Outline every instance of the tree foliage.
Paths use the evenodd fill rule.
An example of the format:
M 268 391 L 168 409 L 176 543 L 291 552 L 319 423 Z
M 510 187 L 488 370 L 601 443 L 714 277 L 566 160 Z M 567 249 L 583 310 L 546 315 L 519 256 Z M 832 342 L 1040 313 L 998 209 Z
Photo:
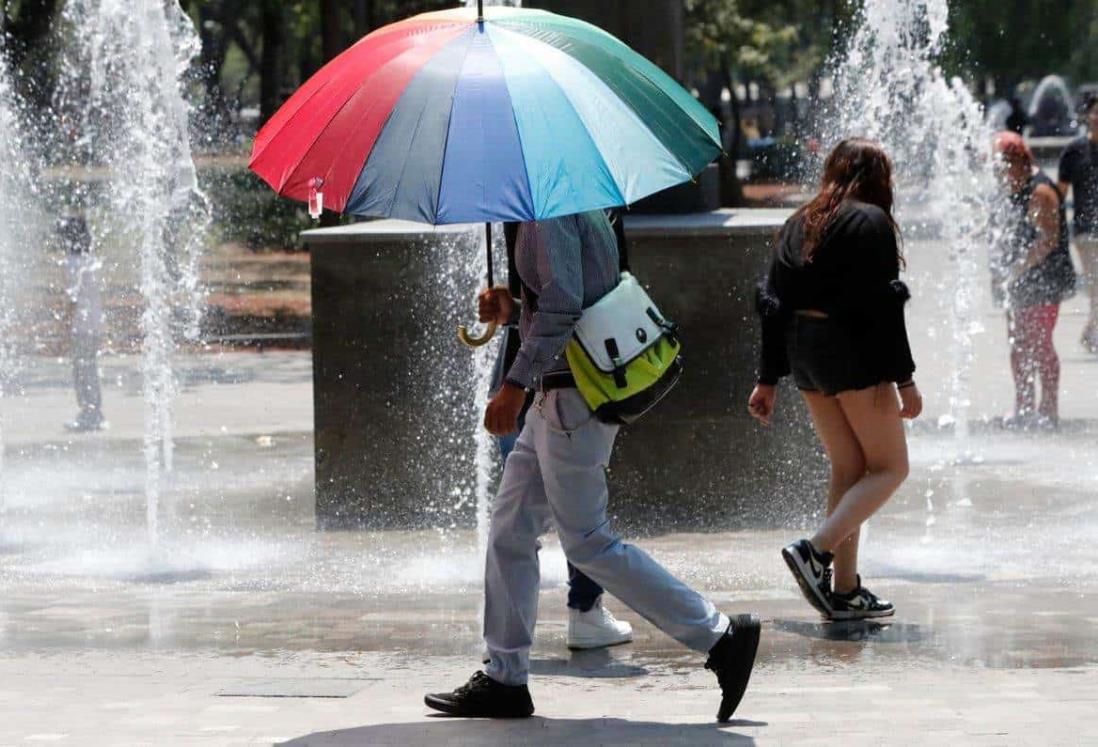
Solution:
M 245 107 L 258 107 L 261 119 L 270 115 L 293 89 L 339 51 L 373 29 L 415 13 L 453 6 L 455 0 L 180 0 L 195 21 L 203 42 L 201 67 L 205 116 L 218 120 L 231 117 Z M 796 82 L 816 83 L 845 23 L 850 20 L 861 0 L 684 0 L 688 76 L 694 81 L 754 82 L 772 92 Z M 1001 93 L 1021 81 L 1057 71 L 1076 83 L 1098 80 L 1098 0 L 952 0 L 953 45 L 947 64 L 972 80 L 993 80 Z M 30 99 L 48 102 L 48 94 L 33 90 L 49 67 L 51 24 L 65 0 L 0 0 L 0 24 L 9 60 L 22 69 Z
M 688 53 L 695 73 L 730 70 L 740 79 L 760 81 L 774 87 L 784 87 L 794 82 L 807 81 L 818 75 L 832 50 L 836 26 L 851 18 L 852 6 L 843 0 L 686 0 L 686 37 Z
M 951 4 L 951 22 L 953 45 L 952 62 L 957 68 L 977 77 L 993 80 L 999 95 L 1005 95 L 1022 80 L 1042 77 L 1050 73 L 1058 73 L 1078 84 L 1098 80 L 1098 0 L 1008 0 L 964 0 Z

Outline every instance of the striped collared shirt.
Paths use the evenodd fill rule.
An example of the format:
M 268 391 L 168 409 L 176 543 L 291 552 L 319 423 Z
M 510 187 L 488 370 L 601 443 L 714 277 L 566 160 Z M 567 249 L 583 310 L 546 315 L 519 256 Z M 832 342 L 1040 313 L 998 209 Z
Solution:
M 598 210 L 585 213 L 536 222 L 524 223 L 519 229 L 515 255 L 515 268 L 525 285 L 537 295 L 536 312 L 524 296 L 520 321 L 521 346 L 507 376 L 509 382 L 527 388 L 538 388 L 542 374 L 569 369 L 564 350 L 584 309 L 594 304 L 616 286 L 621 278 L 616 236 L 605 212 Z

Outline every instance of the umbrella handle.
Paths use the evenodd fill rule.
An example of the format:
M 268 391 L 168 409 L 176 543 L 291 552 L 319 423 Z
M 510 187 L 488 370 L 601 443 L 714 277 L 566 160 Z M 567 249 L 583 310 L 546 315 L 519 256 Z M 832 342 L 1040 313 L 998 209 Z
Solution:
M 458 329 L 458 336 L 460 341 L 467 346 L 471 348 L 477 348 L 488 344 L 495 334 L 498 328 L 498 324 L 494 322 L 490 322 L 487 326 L 483 334 L 478 337 L 473 336 L 465 325 L 460 325 Z
M 460 325 L 458 331 L 459 340 L 468 347 L 475 349 L 488 344 L 495 334 L 499 325 L 495 321 L 487 325 L 483 334 L 478 337 L 474 337 L 465 325 Z M 493 280 L 492 241 L 492 222 L 485 222 L 485 238 L 487 273 L 487 282 L 488 288 L 492 288 L 494 284 Z M 483 4 L 478 2 L 480 19 L 483 20 Z

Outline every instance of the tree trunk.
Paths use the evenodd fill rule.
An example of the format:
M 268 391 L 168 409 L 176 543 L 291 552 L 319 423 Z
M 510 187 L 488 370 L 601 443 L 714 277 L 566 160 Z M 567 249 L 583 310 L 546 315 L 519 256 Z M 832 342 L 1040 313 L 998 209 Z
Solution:
M 283 6 L 281 0 L 264 0 L 262 8 L 261 28 L 262 32 L 262 50 L 260 60 L 260 124 L 264 123 L 274 114 L 282 103 L 283 69 L 282 65 L 285 51 L 284 20 Z
M 725 86 L 730 91 L 730 118 L 724 125 L 731 128 L 731 139 L 728 152 L 722 155 L 719 166 L 721 181 L 721 197 L 722 205 L 726 207 L 743 205 L 745 201 L 742 185 L 736 173 L 736 166 L 742 138 L 741 127 L 741 113 L 734 80 L 727 66 L 722 71 L 724 76 Z
M 25 0 L 19 7 L 19 14 L 14 19 L 4 13 L 4 29 L 10 36 L 13 42 L 11 54 L 13 65 L 17 67 L 24 61 L 30 52 L 39 47 L 49 34 L 54 16 L 58 8 L 59 0 Z
M 354 0 L 352 8 L 356 39 L 372 31 L 374 26 L 374 0 Z
M 53 20 L 60 4 L 60 0 L 25 0 L 19 6 L 19 13 L 14 15 L 6 2 L 0 32 L 6 34 L 10 41 L 8 58 L 13 69 L 22 69 L 29 74 L 16 82 L 25 100 L 40 112 L 44 112 L 52 98 L 53 88 L 52 75 L 42 75 L 41 69 L 47 69 L 49 51 L 47 43 Z M 32 80 L 40 81 L 40 85 L 33 85 Z
M 341 11 L 342 3 L 337 0 L 319 0 L 320 12 L 322 57 L 325 63 L 337 56 L 345 48 L 343 38 L 341 23 Z
M 201 63 L 205 97 L 203 107 L 203 113 L 207 120 L 216 127 L 210 131 L 219 131 L 219 125 L 227 119 L 228 106 L 222 85 L 222 70 L 225 62 L 228 46 L 227 35 L 220 18 L 199 6 L 199 23 L 197 24 L 201 42 Z

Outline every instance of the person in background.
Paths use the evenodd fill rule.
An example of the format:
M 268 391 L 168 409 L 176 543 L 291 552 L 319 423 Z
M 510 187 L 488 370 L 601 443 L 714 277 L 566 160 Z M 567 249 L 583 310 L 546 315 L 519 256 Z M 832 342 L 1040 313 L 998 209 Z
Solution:
M 1074 134 L 1074 125 L 1069 103 L 1062 97 L 1058 95 L 1046 95 L 1038 101 L 1030 122 L 1031 126 L 1030 135 L 1036 137 L 1060 137 L 1065 135 Z
M 64 426 L 72 432 L 85 432 L 101 430 L 107 426 L 102 411 L 102 399 L 98 363 L 99 347 L 102 334 L 102 309 L 96 273 L 98 262 L 92 251 L 92 239 L 84 216 L 75 216 L 62 219 L 59 234 L 65 249 L 69 283 L 67 292 L 72 305 L 70 338 L 74 385 L 78 409 L 76 418 Z
M 569 612 L 566 641 L 569 648 L 579 650 L 606 647 L 632 642 L 633 632 L 630 623 L 618 620 L 602 603 L 604 589 L 569 562 L 567 566 L 569 587 L 567 605 Z M 520 346 L 518 324 L 509 324 L 504 327 L 504 334 L 493 374 L 492 397 L 503 385 L 506 373 L 514 362 Z M 514 298 L 521 295 L 521 284 L 514 269 L 514 255 L 519 227 L 519 223 L 506 223 L 504 229 L 510 271 L 509 290 Z M 523 426 L 532 398 L 528 397 L 514 432 L 498 438 L 501 460 L 504 464 L 514 448 Z M 624 234 L 619 213 L 613 210 L 609 216 L 614 225 L 620 253 L 624 247 Z
M 919 417 L 923 401 L 913 378 L 914 368 L 902 309 L 910 294 L 899 278 L 902 260 L 898 244 L 898 228 L 893 217 L 892 163 L 881 147 L 872 141 L 856 138 L 840 142 L 827 157 L 819 193 L 788 220 L 781 232 L 768 276 L 760 289 L 758 303 L 762 324 L 762 353 L 758 383 L 747 402 L 750 414 L 767 426 L 774 415 L 778 380 L 791 372 L 810 413 L 815 430 L 832 466 L 826 519 L 813 536 L 787 545 L 781 553 L 807 601 L 827 619 L 842 620 L 885 617 L 894 614 L 894 606 L 864 587 L 857 570 L 860 526 L 882 507 L 906 479 L 910 468 L 903 419 Z
M 1006 129 L 1023 135 L 1025 130 L 1030 124 L 1030 119 L 1019 99 L 1016 96 L 1011 98 L 1010 103 L 1011 111 L 1005 123 Z
M 1076 278 L 1069 251 L 1069 234 L 1063 197 L 1052 180 L 1040 170 L 1025 140 L 1014 132 L 1000 132 L 994 138 L 996 169 L 1006 194 L 1000 234 L 992 253 L 993 288 L 997 300 L 1006 308 L 1012 370 L 1016 393 L 1014 413 L 1003 420 L 1006 427 L 1029 428 L 1056 428 L 1059 422 L 1058 398 L 1060 373 L 1060 361 L 1052 339 L 1062 302 L 1074 293 Z M 1036 398 L 1038 377 L 1041 385 L 1040 405 Z
M 1090 301 L 1088 319 L 1080 342 L 1089 353 L 1098 354 L 1098 93 L 1088 95 L 1082 106 L 1082 114 L 1088 133 L 1074 140 L 1066 147 L 1059 161 L 1058 186 L 1062 197 L 1066 199 L 1070 191 L 1074 200 L 1074 239 Z

